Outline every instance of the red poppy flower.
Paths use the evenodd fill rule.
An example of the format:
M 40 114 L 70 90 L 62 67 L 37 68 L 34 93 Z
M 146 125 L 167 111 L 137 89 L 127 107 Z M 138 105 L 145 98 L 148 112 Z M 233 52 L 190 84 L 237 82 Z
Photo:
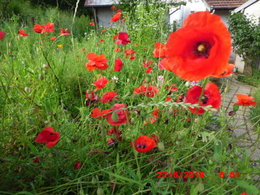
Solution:
M 60 28 L 61 33 L 60 31 L 59 35 L 64 36 L 70 36 L 70 34 L 67 28 L 66 29 Z
M 81 162 L 79 161 L 75 162 L 73 165 L 74 169 L 80 169 L 81 167 Z
M 157 144 L 156 143 L 154 139 L 147 136 L 139 136 L 137 139 L 132 142 L 131 141 L 131 145 L 137 152 L 142 153 L 148 152 L 154 148 L 155 148 Z
M 201 106 L 206 106 L 210 105 L 214 108 L 217 109 L 220 107 L 221 103 L 221 96 L 218 87 L 213 83 L 207 83 L 204 90 L 204 94 L 202 95 L 203 88 L 199 86 L 194 86 L 189 89 L 186 96 L 185 103 L 198 104 Z M 200 115 L 202 114 L 206 111 L 202 108 L 189 108 L 191 112 Z M 198 99 L 202 98 L 201 99 L 201 100 Z
M 19 30 L 18 32 L 20 37 L 27 36 L 28 36 L 28 33 L 27 35 L 25 30 Z
M 253 101 L 254 99 L 254 97 L 242 94 L 236 94 L 236 96 L 238 100 L 238 101 L 233 104 L 236 104 L 242 106 L 256 106 L 257 102 Z
M 59 140 L 60 136 L 60 133 L 58 132 L 54 132 L 54 131 L 53 127 L 47 127 L 41 131 L 38 135 L 35 141 L 37 143 L 46 143 L 46 147 L 50 148 L 55 146 Z
M 37 33 L 42 33 L 43 31 L 42 25 L 38 24 L 35 24 L 34 27 L 34 31 Z
M 106 31 L 107 30 L 103 29 L 102 28 L 101 33 L 105 33 Z
M 210 13 L 206 11 L 204 12 L 197 12 L 189 15 L 185 21 L 183 27 L 171 34 L 166 45 L 166 58 L 162 60 L 163 66 L 174 73 L 178 76 L 185 80 L 194 81 L 201 80 L 212 75 L 220 75 L 227 69 L 229 57 L 231 52 L 231 38 L 227 28 L 219 16 Z
M 124 32 L 120 32 L 117 37 L 118 40 L 115 42 L 116 44 L 121 45 L 122 44 L 123 45 L 127 45 L 127 44 L 132 42 L 129 40 L 128 39 L 129 36 L 128 33 Z
M 117 39 L 119 35 L 120 34 L 117 34 L 113 36 L 113 39 Z
M 146 69 L 146 73 L 148 73 L 152 72 L 153 69 L 151 65 L 152 65 L 153 62 L 151 62 L 146 60 L 143 62 L 143 66 L 148 69 Z
M 159 69 L 164 70 L 165 68 L 163 65 L 162 61 L 164 61 L 162 60 L 160 61 L 159 61 L 158 65 Z
M 100 108 L 94 108 L 92 111 L 91 115 L 89 116 L 100 119 L 108 116 L 106 115 L 111 111 L 109 109 L 103 110 L 98 109 Z
M 56 31 L 54 29 L 54 23 L 50 23 L 50 22 L 45 25 L 42 25 L 38 24 L 34 25 L 34 31 L 37 33 L 48 33 Z
M 107 135 L 116 135 L 114 136 L 118 139 L 116 140 L 122 141 L 122 139 L 121 132 L 117 129 L 118 128 L 114 126 L 114 127 L 110 129 L 107 133 Z
M 110 21 L 113 22 L 115 22 L 121 19 L 122 12 L 121 14 L 121 12 L 117 12 L 111 19 Z
M 35 163 L 39 163 L 40 162 L 40 158 L 36 157 L 33 159 L 34 164 Z
M 54 37 L 51 37 L 50 40 L 52 41 L 54 41 L 58 38 Z
M 148 97 L 154 97 L 154 95 L 158 93 L 158 90 L 156 86 L 149 86 L 147 87 L 143 85 L 142 84 L 139 88 L 135 88 L 134 90 L 134 94 L 140 94 L 144 95 Z
M 90 22 L 89 24 L 90 26 L 94 26 L 96 24 L 94 22 Z
M 89 60 L 86 64 L 86 66 L 87 70 L 91 71 L 96 69 L 105 70 L 108 68 L 108 65 L 106 64 L 108 60 L 105 55 L 98 55 L 94 53 L 89 53 L 87 56 L 87 57 Z
M 166 45 L 161 43 L 162 42 L 156 42 L 154 46 L 155 46 L 155 48 L 153 52 L 155 58 L 156 57 L 165 57 L 166 49 Z
M 105 76 L 98 79 L 98 80 L 93 83 L 96 87 L 96 90 L 104 88 L 109 81 L 107 80 Z
M 123 67 L 123 63 L 121 59 L 118 57 L 115 61 L 114 72 L 118 72 L 121 71 L 122 67 Z
M 1 40 L 5 37 L 6 33 L 4 32 L 0 32 L 0 40 Z
M 214 77 L 226 77 L 231 75 L 232 73 L 233 75 L 233 71 L 235 66 L 234 64 L 229 64 L 227 68 L 224 72 L 219 75 L 211 75 Z
M 114 49 L 114 53 L 115 51 L 116 53 L 122 50 L 120 49 L 122 48 L 118 48 Z
M 129 119 L 128 115 L 128 111 L 122 108 L 126 108 L 128 106 L 125 104 L 116 104 L 111 107 L 113 108 L 110 108 L 110 111 L 112 111 L 112 113 L 110 113 L 107 115 L 107 119 L 108 123 L 114 126 L 117 126 L 127 123 L 127 122 Z
M 114 9 L 112 10 L 116 9 L 116 6 L 111 6 L 111 9 Z
M 107 103 L 111 102 L 115 99 L 118 99 L 118 94 L 116 92 L 112 91 L 111 92 L 107 92 L 104 94 L 103 95 L 101 99 L 102 104 L 103 103 Z
M 150 117 L 150 124 L 152 124 L 158 120 L 159 114 L 159 109 L 157 106 L 156 108 L 152 113 L 153 117 Z M 147 123 L 149 122 L 145 122 L 145 126 Z
M 108 141 L 108 145 L 111 145 L 109 146 L 116 144 L 116 142 L 113 138 L 109 138 Z
M 98 96 L 93 93 L 95 92 L 91 91 L 90 93 L 86 92 L 86 104 L 87 106 L 94 103 L 98 101 Z
M 126 58 L 129 58 L 130 60 L 134 60 L 135 58 L 134 54 L 136 53 L 133 49 L 129 48 L 130 49 L 126 49 L 125 52 L 124 50 Z

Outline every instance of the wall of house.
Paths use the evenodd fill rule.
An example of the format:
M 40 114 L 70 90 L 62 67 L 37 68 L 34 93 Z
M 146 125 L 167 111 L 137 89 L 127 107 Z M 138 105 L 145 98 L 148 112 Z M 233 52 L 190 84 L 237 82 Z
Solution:
M 244 14 L 255 17 L 256 18 L 260 18 L 260 1 L 258 1 L 248 7 L 244 10 Z M 259 20 L 258 21 L 259 23 Z
M 99 26 L 102 27 L 109 27 L 111 25 L 110 20 L 111 19 L 113 15 L 113 11 L 111 10 L 110 6 L 108 7 L 98 7 L 96 8 L 97 12 L 96 10 Z
M 201 11 L 206 11 L 207 9 L 206 5 L 205 4 L 202 0 L 182 0 L 186 2 L 186 5 L 182 5 L 178 7 L 174 7 L 170 9 L 170 13 L 169 11 L 170 16 L 169 20 L 170 24 L 179 23 L 177 24 L 182 24 L 186 17 L 191 13 Z
M 215 14 L 221 17 L 223 22 L 225 23 L 228 28 L 228 18 L 230 14 L 230 10 L 224 9 L 222 10 L 215 10 L 214 14 Z

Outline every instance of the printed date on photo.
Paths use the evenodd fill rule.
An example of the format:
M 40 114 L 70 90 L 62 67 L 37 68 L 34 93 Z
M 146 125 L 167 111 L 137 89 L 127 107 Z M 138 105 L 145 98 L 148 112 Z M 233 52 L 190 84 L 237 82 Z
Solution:
M 191 178 L 205 178 L 206 176 L 204 172 L 171 172 L 166 172 L 160 171 L 158 172 L 157 173 L 157 178 L 182 178 L 186 179 Z M 238 172 L 232 171 L 230 172 L 219 172 L 217 176 L 216 174 L 215 176 L 223 179 L 226 178 L 238 178 L 240 177 L 240 173 Z
M 204 178 L 205 176 L 204 172 L 159 172 L 161 171 L 157 172 L 158 176 L 157 174 L 157 178 L 184 178 L 184 179 L 187 178 Z

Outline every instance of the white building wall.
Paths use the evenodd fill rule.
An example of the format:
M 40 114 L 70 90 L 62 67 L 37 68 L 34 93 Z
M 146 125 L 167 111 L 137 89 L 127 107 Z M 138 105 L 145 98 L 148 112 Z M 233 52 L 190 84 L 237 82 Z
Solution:
M 203 0 L 182 0 L 186 2 L 186 5 L 182 5 L 179 7 L 174 7 L 170 9 L 170 24 L 177 23 L 182 24 L 186 17 L 191 13 L 200 11 L 204 11 L 208 10 L 205 3 L 204 4 Z
M 244 14 L 247 15 L 252 16 L 256 18 L 260 18 L 260 1 L 258 1 L 248 7 L 246 9 L 245 7 Z M 259 23 L 259 20 L 258 21 Z

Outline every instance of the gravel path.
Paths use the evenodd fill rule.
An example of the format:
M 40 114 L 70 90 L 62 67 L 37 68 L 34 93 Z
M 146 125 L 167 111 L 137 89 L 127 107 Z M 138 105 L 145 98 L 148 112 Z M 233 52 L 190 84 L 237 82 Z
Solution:
M 232 123 L 230 125 L 232 131 L 234 132 L 234 136 L 238 138 L 239 140 L 239 146 L 243 148 L 248 151 L 251 157 L 251 160 L 255 161 L 259 161 L 260 159 L 260 143 L 259 139 L 260 139 L 255 127 L 254 126 L 250 121 L 249 116 L 249 112 L 250 108 L 246 107 L 240 107 L 239 109 L 234 116 L 234 120 L 230 122 Z M 232 111 L 233 109 L 233 104 L 237 101 L 236 94 L 243 94 L 250 95 L 255 89 L 253 86 L 247 85 L 238 81 L 233 78 L 232 78 L 227 81 L 227 83 L 229 90 L 225 93 L 223 93 L 223 97 L 222 104 L 223 108 L 227 110 L 227 112 Z

